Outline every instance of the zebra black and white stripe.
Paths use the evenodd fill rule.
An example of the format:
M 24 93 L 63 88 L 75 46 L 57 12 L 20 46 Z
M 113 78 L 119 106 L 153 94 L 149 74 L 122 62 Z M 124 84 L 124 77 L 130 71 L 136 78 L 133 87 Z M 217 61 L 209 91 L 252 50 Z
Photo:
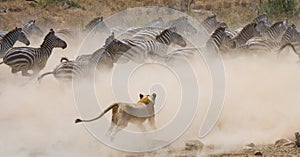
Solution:
M 258 37 L 261 36 L 259 31 L 258 31 L 256 27 L 257 27 L 257 24 L 255 23 L 251 23 L 247 25 L 246 25 L 238 35 L 232 39 L 235 43 L 236 48 L 238 48 L 244 46 L 247 42 L 248 40 L 254 37 Z
M 124 39 L 143 40 L 155 40 L 156 36 L 158 36 L 161 32 L 165 30 L 165 28 L 174 28 L 174 31 L 180 34 L 181 35 L 187 36 L 196 34 L 197 33 L 197 29 L 189 22 L 187 17 L 184 16 L 170 21 L 168 23 L 161 27 L 151 26 L 142 27 L 132 28 L 129 29 L 120 36 L 119 37 L 119 38 Z
M 12 73 L 16 73 L 20 71 L 22 72 L 22 76 L 32 76 L 36 75 L 45 67 L 48 60 L 52 52 L 53 48 L 59 47 L 60 48 L 66 48 L 67 46 L 66 42 L 55 36 L 55 32 L 51 29 L 50 28 L 50 32 L 46 35 L 42 44 L 40 48 L 24 47 L 15 47 L 9 50 L 6 54 L 3 59 L 3 62 L 7 65 L 11 67 L 11 71 Z M 29 74 L 28 72 L 29 70 L 33 70 L 33 74 Z
M 277 22 L 272 25 L 272 26 L 268 28 L 263 32 L 262 33 L 262 37 L 264 37 L 274 41 L 280 41 L 288 26 L 288 23 L 287 18 L 286 20 Z
M 230 49 L 231 49 L 235 48 L 235 42 L 232 40 L 230 38 L 225 31 L 226 28 L 224 27 L 220 27 L 215 30 L 206 43 L 206 51 L 210 53 L 214 52 L 218 54 L 223 47 L 223 52 L 228 51 Z
M 292 26 L 288 26 L 286 30 L 283 34 L 279 42 L 278 40 L 273 40 L 269 38 L 261 37 L 253 38 L 249 40 L 246 44 L 247 49 L 256 52 L 266 52 L 264 53 L 271 52 L 281 50 L 287 45 L 291 44 L 295 42 L 299 42 L 300 40 L 300 36 L 294 25 L 290 25 Z
M 5 34 L 1 41 L 0 42 L 0 58 L 3 58 L 6 53 L 9 49 L 13 47 L 13 45 L 17 42 L 15 41 L 19 41 L 29 46 L 30 42 L 27 38 L 25 34 L 22 30 L 22 28 L 16 28 Z
M 270 27 L 272 24 L 272 20 L 269 18 L 268 17 L 266 13 L 263 14 L 258 16 L 253 19 L 252 22 L 253 23 L 260 24 L 258 23 L 262 22 L 268 27 Z
M 45 73 L 40 76 L 39 76 L 38 80 L 41 80 L 44 76 L 48 75 L 53 74 L 56 79 L 65 81 L 66 80 L 70 80 L 76 77 L 77 78 L 86 78 L 90 76 L 91 76 L 96 69 L 101 70 L 99 69 L 107 68 L 111 69 L 113 65 L 117 60 L 120 55 L 129 49 L 129 47 L 125 44 L 118 40 L 114 38 L 114 34 L 113 34 L 107 38 L 104 46 L 101 48 L 95 51 L 93 54 L 83 55 L 78 56 L 75 60 L 70 60 L 66 58 L 62 58 L 60 63 L 53 71 Z
M 23 26 L 23 31 L 29 39 L 32 35 L 35 35 L 41 37 L 43 36 L 43 31 L 36 25 L 36 21 L 34 20 L 30 20 L 28 23 Z
M 122 62 L 126 62 L 131 60 L 138 63 L 143 62 L 147 59 L 153 59 L 158 57 L 159 58 L 166 56 L 169 46 L 171 43 L 184 47 L 186 46 L 186 43 L 183 37 L 174 31 L 175 28 L 168 28 L 170 29 L 165 29 L 160 35 L 156 36 L 156 40 L 137 40 L 123 39 L 122 41 L 126 43 L 126 44 L 130 46 L 130 49 L 126 52 L 124 53 L 120 59 Z
M 203 22 L 202 20 L 201 25 L 204 27 L 208 34 L 210 34 L 215 31 L 215 29 L 219 28 L 220 27 L 225 27 L 223 28 L 229 27 L 226 24 L 218 21 L 217 22 L 216 15 L 214 15 L 207 17 Z
M 81 36 L 83 36 L 91 32 L 92 31 L 98 32 L 102 32 L 109 33 L 110 31 L 109 29 L 106 25 L 103 20 L 103 17 L 96 17 L 87 24 L 83 30 L 79 29 L 73 29 L 75 30 L 69 29 L 62 29 L 57 31 L 56 33 L 61 36 L 66 37 L 64 38 L 73 40 Z

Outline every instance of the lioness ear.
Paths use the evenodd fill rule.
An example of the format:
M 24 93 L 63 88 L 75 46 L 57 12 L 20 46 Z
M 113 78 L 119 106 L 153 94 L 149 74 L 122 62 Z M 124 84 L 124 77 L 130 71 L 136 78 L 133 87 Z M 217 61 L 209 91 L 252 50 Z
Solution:
M 154 101 L 156 97 L 156 93 L 153 93 L 152 95 L 153 99 Z
M 139 96 L 141 100 L 144 96 L 144 95 L 140 93 Z

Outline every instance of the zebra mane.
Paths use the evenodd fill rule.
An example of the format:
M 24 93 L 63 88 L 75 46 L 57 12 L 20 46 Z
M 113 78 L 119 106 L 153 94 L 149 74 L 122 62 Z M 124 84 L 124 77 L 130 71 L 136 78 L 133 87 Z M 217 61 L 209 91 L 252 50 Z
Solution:
M 237 34 L 235 38 L 239 37 L 240 35 L 246 33 L 249 29 L 256 28 L 257 24 L 255 23 L 250 23 L 248 24 L 242 28 L 242 30 Z
M 115 40 L 114 33 L 113 31 L 112 33 L 105 41 L 105 45 L 102 47 L 107 47 L 112 41 L 113 43 L 114 38 Z
M 2 39 L 7 38 L 5 37 L 9 36 L 15 32 L 20 31 L 22 31 L 22 28 L 20 28 L 16 27 L 16 28 L 10 31 L 4 35 Z
M 100 23 L 103 22 L 103 17 L 97 17 L 95 18 L 88 23 L 85 27 L 84 31 L 90 31 L 91 30 Z
M 260 22 L 262 22 L 267 25 L 271 25 L 271 22 L 268 17 L 266 13 L 262 14 L 256 17 L 252 20 L 253 23 L 257 23 L 258 24 Z
M 52 36 L 56 35 L 55 34 L 54 30 L 51 28 L 49 32 L 44 38 L 43 42 L 40 47 L 42 47 L 45 43 L 46 40 Z

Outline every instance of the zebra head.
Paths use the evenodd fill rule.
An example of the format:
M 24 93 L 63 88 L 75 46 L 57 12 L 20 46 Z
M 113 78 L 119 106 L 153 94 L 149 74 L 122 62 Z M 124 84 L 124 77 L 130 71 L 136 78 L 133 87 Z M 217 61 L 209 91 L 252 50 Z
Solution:
M 156 36 L 156 41 L 160 42 L 164 44 L 169 45 L 172 43 L 173 43 L 182 47 L 185 47 L 187 45 L 186 42 L 182 36 L 176 32 L 175 33 L 176 28 L 175 27 L 171 27 L 173 28 L 165 29 L 160 35 Z
M 181 17 L 173 21 L 172 22 L 170 26 L 168 27 L 174 27 L 176 28 L 176 32 L 183 33 L 186 35 L 193 35 L 197 33 L 197 29 L 194 27 L 192 25 L 188 20 L 189 19 L 185 16 L 184 16 L 182 17 Z
M 103 20 L 103 17 L 97 17 L 92 20 L 86 25 L 84 30 L 82 31 L 87 32 L 89 32 L 93 30 L 95 27 L 95 31 L 100 32 L 110 32 L 110 31 L 106 25 Z
M 37 21 L 34 20 L 30 20 L 28 23 L 23 26 L 23 30 L 27 36 L 31 36 L 33 34 L 38 36 L 41 37 L 43 36 L 43 31 L 37 26 L 35 22 Z
M 105 46 L 105 50 L 104 52 L 108 57 L 109 55 L 114 62 L 115 62 L 126 52 L 131 48 L 129 45 L 124 42 L 121 41 L 117 39 L 113 39 L 109 44 Z
M 265 13 L 263 14 L 262 14 L 254 18 L 252 22 L 258 24 L 261 22 L 262 22 L 268 27 L 270 27 L 272 24 L 272 20 L 268 18 L 267 14 Z
M 67 47 L 67 43 L 63 40 L 56 36 L 54 30 L 52 29 L 50 29 L 50 31 L 46 36 L 44 40 L 45 41 L 50 41 L 48 42 L 52 45 L 51 46 L 64 49 Z
M 23 43 L 28 46 L 29 44 L 30 46 L 30 42 L 23 31 L 22 32 L 22 28 L 18 28 L 16 27 L 13 31 L 17 33 L 16 36 L 17 34 L 17 40 Z

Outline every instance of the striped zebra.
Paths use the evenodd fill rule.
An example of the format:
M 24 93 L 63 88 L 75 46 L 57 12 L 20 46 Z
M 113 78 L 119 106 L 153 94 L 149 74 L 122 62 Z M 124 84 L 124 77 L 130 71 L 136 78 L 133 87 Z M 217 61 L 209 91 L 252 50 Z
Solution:
M 168 23 L 161 27 L 150 26 L 133 28 L 128 29 L 127 31 L 120 36 L 118 37 L 124 39 L 143 40 L 155 40 L 156 36 L 158 36 L 161 32 L 165 30 L 165 28 L 174 28 L 174 31 L 182 35 L 186 36 L 193 35 L 197 33 L 197 29 L 189 22 L 187 17 L 184 16 L 170 21 Z
M 43 36 L 43 31 L 36 25 L 36 21 L 34 20 L 30 20 L 28 23 L 23 26 L 23 31 L 29 39 L 32 35 L 35 35 L 41 37 Z
M 274 41 L 280 41 L 288 26 L 288 23 L 287 18 L 286 20 L 277 22 L 272 25 L 272 26 L 268 28 L 263 32 L 261 33 L 262 35 L 262 37 L 264 37 Z
M 33 35 L 35 35 L 39 37 L 43 36 L 43 31 L 36 25 L 35 20 L 30 20 L 29 22 L 24 25 L 23 25 L 22 29 L 26 36 L 29 38 Z M 6 34 L 5 32 L 1 32 L 0 30 L 0 37 L 2 37 Z
M 197 29 L 188 21 L 188 17 L 187 16 L 183 16 L 181 17 L 180 17 L 176 19 L 170 21 L 163 27 L 168 28 L 175 28 L 175 31 L 182 35 L 188 36 L 189 35 L 193 35 L 197 33 Z
M 257 52 L 264 52 L 264 53 L 269 52 L 273 52 L 275 51 L 277 53 L 281 52 L 281 50 L 287 46 L 289 46 L 293 48 L 295 52 L 295 48 L 290 44 L 297 42 L 300 42 L 300 36 L 297 30 L 296 29 L 295 25 L 291 25 L 290 27 L 289 25 L 279 41 L 264 37 L 259 37 L 250 39 L 246 44 L 246 47 L 248 51 Z
M 231 49 L 235 48 L 235 42 L 231 40 L 229 36 L 226 34 L 225 29 L 227 28 L 223 27 L 220 27 L 215 30 L 206 43 L 206 51 L 211 53 L 214 52 L 219 53 L 220 51 L 225 52 L 229 51 L 229 49 Z
M 105 68 L 103 67 L 111 69 L 113 65 L 121 54 L 125 52 L 129 49 L 129 47 L 121 41 L 114 38 L 114 34 L 113 34 L 107 38 L 104 46 L 93 53 L 88 55 L 82 55 L 78 56 L 75 60 L 70 60 L 66 58 L 65 57 L 61 59 L 60 63 L 53 71 L 49 72 L 47 72 L 39 76 L 38 78 L 39 82 L 44 76 L 48 75 L 53 74 L 56 79 L 64 81 L 73 79 L 74 78 L 85 78 L 91 75 L 93 71 L 97 69 L 99 70 Z
M 168 28 L 170 29 L 165 29 L 160 35 L 156 36 L 156 40 L 137 40 L 123 39 L 122 41 L 126 43 L 126 44 L 130 46 L 130 49 L 122 55 L 122 56 L 119 60 L 120 62 L 118 63 L 122 63 L 127 62 L 131 60 L 138 63 L 143 62 L 147 59 L 157 59 L 164 58 L 167 54 L 170 43 L 171 44 L 180 45 L 178 46 L 184 47 L 186 46 L 186 42 L 182 36 L 175 32 L 175 28 Z
M 15 41 L 19 41 L 23 43 L 28 46 L 30 43 L 30 42 L 27 38 L 25 34 L 22 30 L 22 28 L 17 28 L 16 26 L 16 28 L 12 30 L 6 34 L 4 36 L 0 41 L 0 58 L 3 58 L 6 53 L 9 49 L 13 47 L 13 45 L 17 42 Z
M 217 15 L 213 15 L 206 18 L 206 19 L 201 22 L 201 24 L 207 32 L 209 34 L 210 34 L 215 31 L 215 29 L 219 28 L 220 27 L 224 27 L 224 28 L 228 27 L 227 24 L 217 21 L 216 16 Z
M 86 68 L 82 68 L 89 66 L 88 63 L 89 62 L 78 62 L 67 59 L 69 58 L 63 57 L 62 59 L 61 57 L 60 64 L 57 66 L 56 66 L 54 70 L 50 72 L 47 72 L 43 74 L 38 77 L 38 81 L 40 82 L 42 78 L 48 75 L 52 74 L 57 80 L 64 81 L 69 81 L 73 79 L 75 77 L 81 77 L 86 76 L 87 72 L 83 70 L 86 70 Z
M 95 18 L 88 23 L 83 30 L 83 32 L 88 33 L 94 29 L 95 27 L 95 31 L 100 32 L 110 32 L 109 28 L 106 25 L 103 20 L 103 17 L 97 17 Z
M 109 68 L 109 69 L 113 67 L 113 64 L 117 62 L 121 56 L 125 53 L 131 48 L 129 45 L 122 41 L 117 39 L 116 40 L 113 32 L 112 35 L 111 35 L 106 39 L 105 44 L 103 47 L 97 50 L 93 53 L 91 54 L 78 56 L 75 60 L 80 62 L 83 61 L 88 61 L 92 63 L 93 65 L 97 65 L 97 69 L 101 69 L 101 67 Z
M 252 22 L 253 23 L 260 24 L 258 23 L 262 22 L 268 27 L 270 27 L 272 24 L 272 20 L 268 18 L 268 15 L 267 17 L 266 13 L 263 14 L 258 16 L 253 19 Z
M 6 54 L 3 59 L 3 63 L 11 67 L 11 71 L 12 73 L 16 73 L 20 71 L 22 72 L 22 76 L 34 76 L 36 75 L 45 67 L 48 60 L 52 52 L 53 48 L 66 48 L 67 46 L 66 42 L 55 36 L 55 32 L 51 29 L 50 28 L 50 32 L 46 35 L 42 44 L 40 48 L 22 47 L 15 47 L 10 49 Z M 29 70 L 33 70 L 33 74 L 29 74 L 28 72 Z
M 57 31 L 56 34 L 57 34 L 66 38 L 67 39 L 73 40 L 77 38 L 82 35 L 85 35 L 92 31 L 99 32 L 110 32 L 109 28 L 106 25 L 103 20 L 103 17 L 97 17 L 92 20 L 85 26 L 83 30 L 77 29 L 74 30 L 70 29 L 62 29 Z
M 246 25 L 237 36 L 232 39 L 235 43 L 236 48 L 238 48 L 244 46 L 247 42 L 248 40 L 254 37 L 258 37 L 261 36 L 259 31 L 257 29 L 257 24 L 255 23 L 251 23 L 247 25 Z

